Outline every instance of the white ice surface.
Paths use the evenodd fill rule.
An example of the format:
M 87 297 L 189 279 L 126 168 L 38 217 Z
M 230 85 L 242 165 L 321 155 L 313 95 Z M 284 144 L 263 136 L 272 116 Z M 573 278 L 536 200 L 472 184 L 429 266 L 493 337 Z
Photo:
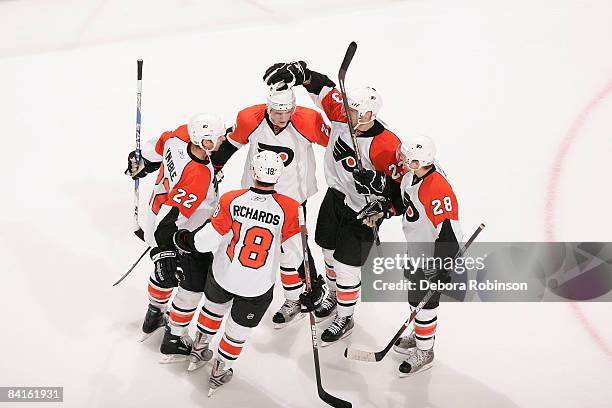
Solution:
M 231 123 L 238 109 L 262 101 L 261 74 L 271 62 L 303 58 L 315 69 L 335 77 L 347 44 L 353 39 L 360 44 L 346 81 L 349 87 L 368 84 L 377 87 L 386 102 L 381 115 L 399 134 L 419 130 L 437 139 L 440 160 L 451 177 L 460 201 L 463 228 L 468 234 L 483 220 L 487 225 L 482 241 L 545 240 L 546 214 L 551 214 L 555 240 L 612 241 L 610 172 L 612 100 L 604 90 L 612 79 L 612 4 L 608 1 L 332 1 L 130 1 L 8 1 L 0 1 L 0 121 L 3 136 L 1 168 L 7 183 L 0 214 L 1 307 L 4 312 L 0 342 L 0 386 L 64 386 L 66 407 L 198 407 L 304 407 L 325 406 L 317 399 L 307 323 L 274 332 L 270 318 L 283 300 L 280 291 L 235 366 L 235 379 L 211 399 L 206 399 L 207 368 L 188 375 L 183 365 L 158 365 L 159 334 L 144 344 L 138 342 L 140 326 L 146 307 L 146 279 L 151 263 L 146 259 L 120 287 L 110 287 L 144 249 L 131 233 L 132 183 L 122 173 L 127 152 L 133 148 L 135 109 L 135 59 L 145 60 L 142 98 L 143 138 L 150 138 L 185 121 L 198 111 L 215 111 Z M 435 366 L 430 372 L 410 379 L 397 379 L 396 371 L 401 359 L 391 355 L 379 364 L 348 362 L 341 355 L 346 344 L 379 350 L 406 317 L 405 304 L 359 304 L 356 329 L 349 339 L 321 351 L 324 384 L 329 392 L 364 407 L 610 407 L 612 402 L 612 348 L 611 304 L 581 304 L 578 309 L 600 338 L 599 343 L 570 304 L 444 304 L 440 307 Z M 222 191 L 238 187 L 245 152 L 238 153 L 226 168 Z M 553 199 L 547 193 L 555 160 L 564 139 L 573 140 L 562 161 Z M 381 228 L 384 240 L 402 239 L 398 219 Z M 311 230 L 324 187 L 322 168 L 318 169 L 321 192 L 309 202 Z M 151 182 L 143 182 L 141 198 L 144 206 Z M 299 93 L 299 103 L 311 106 L 305 93 Z

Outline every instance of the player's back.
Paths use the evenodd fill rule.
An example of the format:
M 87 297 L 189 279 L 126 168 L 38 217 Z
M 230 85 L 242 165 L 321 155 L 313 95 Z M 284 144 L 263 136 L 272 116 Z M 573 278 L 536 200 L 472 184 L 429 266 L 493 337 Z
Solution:
M 262 295 L 274 285 L 279 268 L 281 251 L 280 246 L 287 239 L 299 232 L 297 217 L 299 203 L 290 197 L 268 190 L 263 190 L 252 187 L 248 189 L 236 190 L 224 194 L 220 200 L 219 210 L 213 216 L 211 221 L 215 229 L 224 235 L 223 240 L 216 253 L 213 266 L 213 273 L 217 282 L 226 290 L 236 295 L 248 297 Z

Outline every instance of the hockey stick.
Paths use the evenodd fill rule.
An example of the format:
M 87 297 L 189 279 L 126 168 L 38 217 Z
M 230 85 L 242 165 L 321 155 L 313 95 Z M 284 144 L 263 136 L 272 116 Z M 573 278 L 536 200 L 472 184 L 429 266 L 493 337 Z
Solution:
M 142 82 L 142 74 L 143 60 L 138 58 L 137 63 L 137 103 L 136 126 L 136 147 L 134 152 L 134 156 L 136 163 L 140 163 L 141 157 L 140 135 L 141 127 L 141 104 Z M 137 237 L 144 241 L 144 233 L 142 229 L 139 225 L 138 217 L 139 197 L 139 180 L 137 177 L 134 181 L 134 232 Z
M 319 396 L 324 402 L 333 407 L 348 408 L 353 407 L 351 403 L 331 395 L 324 390 L 322 385 L 321 378 L 320 365 L 318 351 L 318 338 L 314 314 L 311 311 L 309 314 L 310 322 L 312 347 L 313 351 L 316 378 L 318 394 Z M 298 216 L 301 234 L 302 248 L 304 256 L 304 266 L 306 291 L 310 291 L 312 287 L 309 265 L 309 261 L 307 247 L 307 239 L 305 219 L 303 208 L 299 206 L 298 211 Z
M 355 157 L 358 170 L 362 171 L 364 167 L 361 158 L 361 153 L 358 147 L 357 140 L 355 135 L 353 125 L 349 113 L 349 108 L 347 96 L 345 88 L 345 79 L 348 68 L 355 54 L 358 45 L 354 41 L 349 44 L 343 60 L 340 67 L 338 75 L 339 84 L 344 108 L 347 118 L 347 122 L 355 153 Z M 374 223 L 373 230 L 377 247 L 380 245 L 380 241 L 378 233 L 378 227 Z M 365 195 L 366 203 L 370 204 L 370 194 Z
M 348 347 L 345 350 L 344 355 L 347 359 L 371 362 L 378 362 L 382 360 L 393 346 L 397 340 L 418 314 L 429 300 L 437 291 L 429 290 L 421 301 L 411 313 L 408 319 L 404 322 L 402 326 L 396 333 L 392 339 L 383 350 L 376 352 L 369 352 Z M 454 258 L 462 256 L 484 228 L 485 226 L 482 222 L 462 248 L 457 253 Z
M 132 266 L 130 268 L 120 279 L 113 284 L 113 286 L 116 286 L 117 285 L 125 279 L 132 271 L 140 261 L 146 254 L 151 248 L 150 246 L 145 249 L 145 250 Z

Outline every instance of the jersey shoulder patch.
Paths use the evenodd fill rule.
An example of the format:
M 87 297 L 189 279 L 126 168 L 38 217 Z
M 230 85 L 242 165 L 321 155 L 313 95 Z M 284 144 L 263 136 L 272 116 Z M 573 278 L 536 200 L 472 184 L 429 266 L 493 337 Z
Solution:
M 259 104 L 243 109 L 238 113 L 234 130 L 228 137 L 234 141 L 242 145 L 248 143 L 250 136 L 256 128 L 257 129 L 264 119 L 266 111 L 266 104 Z

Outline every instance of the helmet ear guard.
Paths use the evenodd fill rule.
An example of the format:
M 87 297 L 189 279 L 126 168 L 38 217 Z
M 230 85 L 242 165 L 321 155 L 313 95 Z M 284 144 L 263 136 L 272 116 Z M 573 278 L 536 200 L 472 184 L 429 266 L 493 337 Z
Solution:
M 225 135 L 226 131 L 225 125 L 221 118 L 215 115 L 209 114 L 197 114 L 191 118 L 188 124 L 188 132 L 192 143 L 197 146 L 204 149 L 203 142 L 207 140 L 213 142 L 213 148 L 204 150 L 213 151 L 218 146 L 220 138 Z
M 398 147 L 396 151 L 396 155 L 398 162 L 403 164 L 405 168 L 410 168 L 409 165 L 414 161 L 418 161 L 420 166 L 416 169 L 432 165 L 435 161 L 436 149 L 435 144 L 431 138 L 423 135 L 411 136 L 405 138 Z

